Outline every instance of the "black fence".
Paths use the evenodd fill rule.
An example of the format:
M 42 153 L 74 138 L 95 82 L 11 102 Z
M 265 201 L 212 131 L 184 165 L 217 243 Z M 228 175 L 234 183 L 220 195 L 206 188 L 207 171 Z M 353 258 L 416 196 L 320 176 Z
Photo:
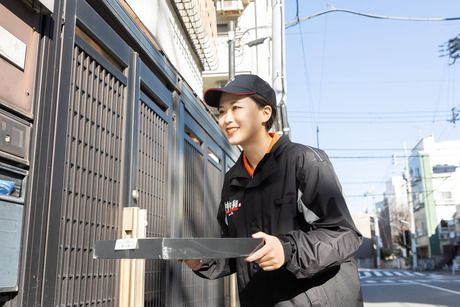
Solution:
M 162 54 L 158 51 L 116 0 L 96 1 L 69 0 L 57 2 L 54 16 L 42 17 L 43 25 L 35 106 L 33 144 L 31 148 L 29 192 L 25 200 L 25 225 L 23 232 L 19 289 L 8 294 L 12 298 L 4 306 L 117 306 L 120 274 L 118 260 L 93 259 L 94 241 L 120 238 L 121 215 L 123 207 L 138 206 L 148 210 L 147 237 L 193 237 L 220 236 L 216 216 L 224 173 L 236 160 L 238 152 L 225 141 L 214 120 Z M 145 266 L 145 306 L 224 306 L 229 304 L 229 280 L 208 281 L 199 278 L 180 263 L 149 259 Z

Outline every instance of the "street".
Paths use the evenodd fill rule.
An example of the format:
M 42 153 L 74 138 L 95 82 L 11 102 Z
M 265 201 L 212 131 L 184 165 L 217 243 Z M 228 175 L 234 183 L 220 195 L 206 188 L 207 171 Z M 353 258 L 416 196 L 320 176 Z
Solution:
M 447 272 L 438 272 L 434 273 L 428 272 L 416 272 L 400 270 L 364 270 L 360 272 L 360 277 L 365 307 L 381 306 L 394 307 L 405 306 L 403 307 L 453 306 L 460 306 L 460 275 L 452 275 Z

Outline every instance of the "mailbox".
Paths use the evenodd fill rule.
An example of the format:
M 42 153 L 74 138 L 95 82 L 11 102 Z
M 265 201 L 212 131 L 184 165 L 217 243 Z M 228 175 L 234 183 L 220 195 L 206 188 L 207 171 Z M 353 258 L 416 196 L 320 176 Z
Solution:
M 35 14 L 22 3 L 18 1 L 7 0 L 0 3 L 0 105 L 19 113 L 24 116 L 32 119 L 34 113 L 33 102 L 35 87 L 34 87 L 37 64 L 38 53 L 40 34 L 39 35 L 40 16 Z
M 7 292 L 17 291 L 19 278 L 21 253 L 21 245 L 23 224 L 24 208 L 24 198 L 27 175 L 27 172 L 15 167 L 0 163 L 0 257 L 0 293 Z

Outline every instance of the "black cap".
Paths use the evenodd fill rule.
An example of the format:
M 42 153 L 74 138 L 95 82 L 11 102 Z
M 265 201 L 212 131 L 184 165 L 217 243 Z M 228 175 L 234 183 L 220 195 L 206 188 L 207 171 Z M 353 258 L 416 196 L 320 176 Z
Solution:
M 219 107 L 220 98 L 222 93 L 227 93 L 240 96 L 247 96 L 257 94 L 264 98 L 269 104 L 272 108 L 276 108 L 276 96 L 274 91 L 272 87 L 265 81 L 256 75 L 248 74 L 244 74 L 240 75 L 236 75 L 234 79 L 227 83 L 224 87 L 220 88 L 211 88 L 206 91 L 204 95 L 204 99 L 207 104 L 212 107 Z

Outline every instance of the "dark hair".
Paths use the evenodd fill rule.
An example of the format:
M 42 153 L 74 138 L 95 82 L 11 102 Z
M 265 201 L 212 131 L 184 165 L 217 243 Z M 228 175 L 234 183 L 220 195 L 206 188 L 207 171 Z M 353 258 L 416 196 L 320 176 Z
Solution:
M 264 125 L 265 125 L 267 131 L 268 131 L 272 128 L 273 124 L 276 119 L 277 112 L 276 107 L 272 106 L 272 104 L 268 102 L 265 98 L 257 94 L 253 94 L 253 95 L 248 96 L 253 99 L 256 104 L 257 104 L 259 108 L 262 108 L 268 105 L 269 106 L 271 107 L 272 111 L 271 117 L 269 119 Z

